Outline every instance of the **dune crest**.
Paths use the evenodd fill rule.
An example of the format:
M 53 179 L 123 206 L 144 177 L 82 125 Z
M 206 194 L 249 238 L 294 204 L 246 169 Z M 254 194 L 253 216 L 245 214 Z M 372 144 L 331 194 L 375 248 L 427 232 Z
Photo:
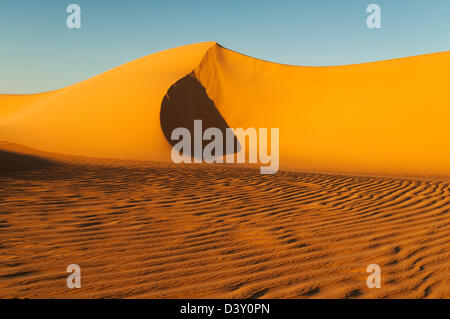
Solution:
M 447 75 L 450 70 L 450 52 L 426 55 L 364 64 L 330 67 L 307 67 L 283 65 L 264 61 L 240 54 L 216 45 L 207 52 L 195 74 L 229 125 L 233 127 L 280 127 L 280 164 L 285 167 L 328 172 L 351 173 L 364 173 L 386 175 L 441 175 L 450 176 L 450 150 L 445 146 L 450 138 L 448 123 L 450 119 L 450 94 L 447 88 Z
M 51 152 L 98 157 L 170 161 L 170 145 L 164 136 L 160 121 L 161 104 L 170 87 L 192 72 L 204 88 L 220 114 L 230 127 L 280 128 L 280 163 L 282 168 L 345 173 L 362 173 L 387 175 L 450 176 L 450 151 L 445 146 L 450 137 L 447 127 L 450 116 L 450 94 L 447 89 L 447 75 L 450 70 L 450 52 L 362 64 L 331 67 L 306 67 L 277 64 L 249 57 L 224 48 L 214 42 L 206 42 L 163 51 L 128 63 L 93 78 L 63 89 L 38 95 L 18 96 L 0 96 L 0 139 Z
M 50 152 L 93 157 L 163 161 L 170 161 L 170 146 L 164 137 L 159 121 L 161 102 L 171 85 L 189 73 L 199 64 L 207 49 L 214 45 L 214 42 L 205 42 L 176 48 L 150 55 L 125 64 L 87 80 L 65 88 L 40 95 L 15 96 L 14 99 L 25 101 L 26 107 L 19 107 L 10 102 L 12 110 L 3 116 L 0 112 L 0 140 L 11 142 Z M 0 96 L 1 109 L 6 96 Z

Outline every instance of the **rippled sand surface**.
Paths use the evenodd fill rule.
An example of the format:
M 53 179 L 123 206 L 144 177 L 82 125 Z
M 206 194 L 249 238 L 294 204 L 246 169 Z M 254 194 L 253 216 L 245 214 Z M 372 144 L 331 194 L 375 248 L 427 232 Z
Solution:
M 266 176 L 260 174 L 258 169 L 241 166 L 181 166 L 160 163 L 98 160 L 72 160 L 14 153 L 10 148 L 0 153 L 0 297 L 39 298 L 49 297 L 68 298 L 307 298 L 450 298 L 450 187 L 448 182 L 287 172 Z M 82 275 L 82 288 L 70 290 L 66 285 L 66 267 L 70 264 L 80 264 Z M 382 289 L 368 289 L 366 267 L 374 263 L 381 266 Z

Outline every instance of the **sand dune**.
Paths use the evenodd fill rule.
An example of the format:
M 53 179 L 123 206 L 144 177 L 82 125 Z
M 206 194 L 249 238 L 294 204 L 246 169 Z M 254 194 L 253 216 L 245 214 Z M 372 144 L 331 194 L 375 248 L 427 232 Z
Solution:
M 203 85 L 207 94 L 230 127 L 280 128 L 280 167 L 329 172 L 427 176 L 450 176 L 450 151 L 445 146 L 450 137 L 448 122 L 450 118 L 450 95 L 447 88 L 447 75 L 450 70 L 450 52 L 363 64 L 332 67 L 299 67 L 266 62 L 228 50 L 213 42 L 208 42 L 186 46 L 157 53 L 126 64 L 84 82 L 46 94 L 25 96 L 0 96 L 0 139 L 51 152 L 100 157 L 170 161 L 168 144 L 162 133 L 159 116 L 163 99 L 171 86 L 190 73 Z M 190 107 L 178 112 L 189 114 Z
M 229 298 L 450 298 L 450 151 L 447 146 L 449 138 L 450 94 L 446 86 L 450 62 L 450 52 L 365 64 L 331 67 L 298 67 L 265 62 L 228 50 L 212 41 L 168 50 L 136 60 L 80 83 L 55 91 L 32 95 L 0 95 L 0 297 Z M 176 165 L 171 163 L 168 135 L 179 123 L 189 125 L 197 117 L 204 119 L 209 126 L 280 128 L 280 171 L 274 175 L 261 175 L 259 170 L 247 165 Z M 66 286 L 66 266 L 74 263 L 82 267 L 82 289 L 69 290 Z M 368 289 L 366 267 L 374 262 L 382 268 L 382 289 Z
M 280 162 L 283 167 L 339 172 L 409 175 L 441 175 L 450 176 L 450 150 L 444 146 L 450 138 L 450 132 L 447 128 L 450 117 L 450 94 L 447 88 L 446 74 L 450 69 L 450 52 L 363 64 L 332 67 L 300 67 L 270 63 L 242 55 L 215 45 L 208 52 L 195 72 L 196 76 L 205 87 L 208 94 L 231 127 L 280 127 Z
M 16 96 L 19 102 L 14 101 L 13 96 L 9 96 L 7 102 L 18 109 L 9 112 L 3 116 L 0 112 L 0 140 L 11 142 L 51 152 L 87 156 L 170 161 L 170 147 L 161 131 L 159 117 L 162 99 L 171 85 L 194 69 L 199 63 L 205 52 L 214 43 L 202 43 L 174 49 L 151 55 L 126 64 L 90 79 L 66 88 L 40 95 Z M 17 105 L 22 101 L 27 104 L 24 108 Z M 0 96 L 0 103 L 7 98 Z

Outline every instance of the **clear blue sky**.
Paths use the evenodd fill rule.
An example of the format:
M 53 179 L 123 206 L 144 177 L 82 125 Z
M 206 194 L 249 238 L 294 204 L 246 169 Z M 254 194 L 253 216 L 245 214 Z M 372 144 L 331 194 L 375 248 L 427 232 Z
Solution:
M 224 46 L 251 56 L 277 62 L 299 65 L 333 65 L 359 63 L 450 50 L 450 0 L 442 0 L 257 0 L 41 0 L 0 0 L 0 93 L 23 93 L 40 92 L 59 88 L 81 81 L 133 59 L 176 46 L 205 41 L 216 41 Z M 378 30 L 367 29 L 365 21 L 367 17 L 366 8 L 369 3 L 380 4 L 382 11 L 382 28 Z M 77 30 L 66 28 L 66 7 L 72 3 L 80 5 L 82 12 L 82 28 Z

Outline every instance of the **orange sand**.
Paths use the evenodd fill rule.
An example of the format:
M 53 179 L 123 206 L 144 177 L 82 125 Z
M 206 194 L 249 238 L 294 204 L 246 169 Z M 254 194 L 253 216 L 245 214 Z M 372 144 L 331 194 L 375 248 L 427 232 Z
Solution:
M 25 151 L 15 146 L 2 144 L 1 148 L 9 151 L 16 166 L 0 172 L 0 297 L 113 298 L 450 298 L 450 182 L 363 177 L 306 173 L 280 172 L 274 175 L 261 175 L 259 170 L 236 165 L 182 165 L 160 163 L 66 158 L 38 152 L 29 152 L 29 158 L 16 153 Z M 66 286 L 66 267 L 73 263 L 80 265 L 82 272 L 81 289 L 70 290 Z M 366 267 L 373 262 L 381 266 L 381 289 L 368 289 Z
M 230 127 L 280 128 L 280 163 L 282 168 L 334 172 L 426 176 L 450 176 L 450 150 L 445 146 L 450 138 L 448 123 L 450 116 L 450 94 L 446 84 L 450 68 L 450 52 L 440 53 L 365 64 L 331 67 L 300 67 L 275 64 L 248 57 L 223 48 L 212 41 L 173 49 L 154 54 L 126 64 L 93 78 L 60 90 L 39 95 L 21 96 L 0 96 L 0 139 L 51 152 L 100 157 L 170 161 L 169 145 L 161 132 L 159 117 L 162 99 L 171 85 L 192 71 L 202 84 Z
M 32 95 L 0 95 L 0 297 L 38 297 L 263 298 L 450 298 L 450 151 L 447 146 L 449 138 L 450 100 L 447 79 L 450 68 L 450 52 L 366 64 L 332 67 L 299 67 L 276 64 L 244 56 L 209 41 L 164 51 L 131 62 L 83 82 L 55 91 Z M 160 113 L 162 100 L 173 84 L 190 73 L 205 87 L 206 92 L 230 127 L 280 128 L 280 173 L 262 176 L 256 168 L 239 165 L 175 165 L 170 162 L 170 146 L 161 130 Z M 82 289 L 70 290 L 66 287 L 66 266 L 74 263 L 82 267 Z M 371 263 L 380 264 L 382 272 L 382 289 L 368 289 L 366 267 Z

